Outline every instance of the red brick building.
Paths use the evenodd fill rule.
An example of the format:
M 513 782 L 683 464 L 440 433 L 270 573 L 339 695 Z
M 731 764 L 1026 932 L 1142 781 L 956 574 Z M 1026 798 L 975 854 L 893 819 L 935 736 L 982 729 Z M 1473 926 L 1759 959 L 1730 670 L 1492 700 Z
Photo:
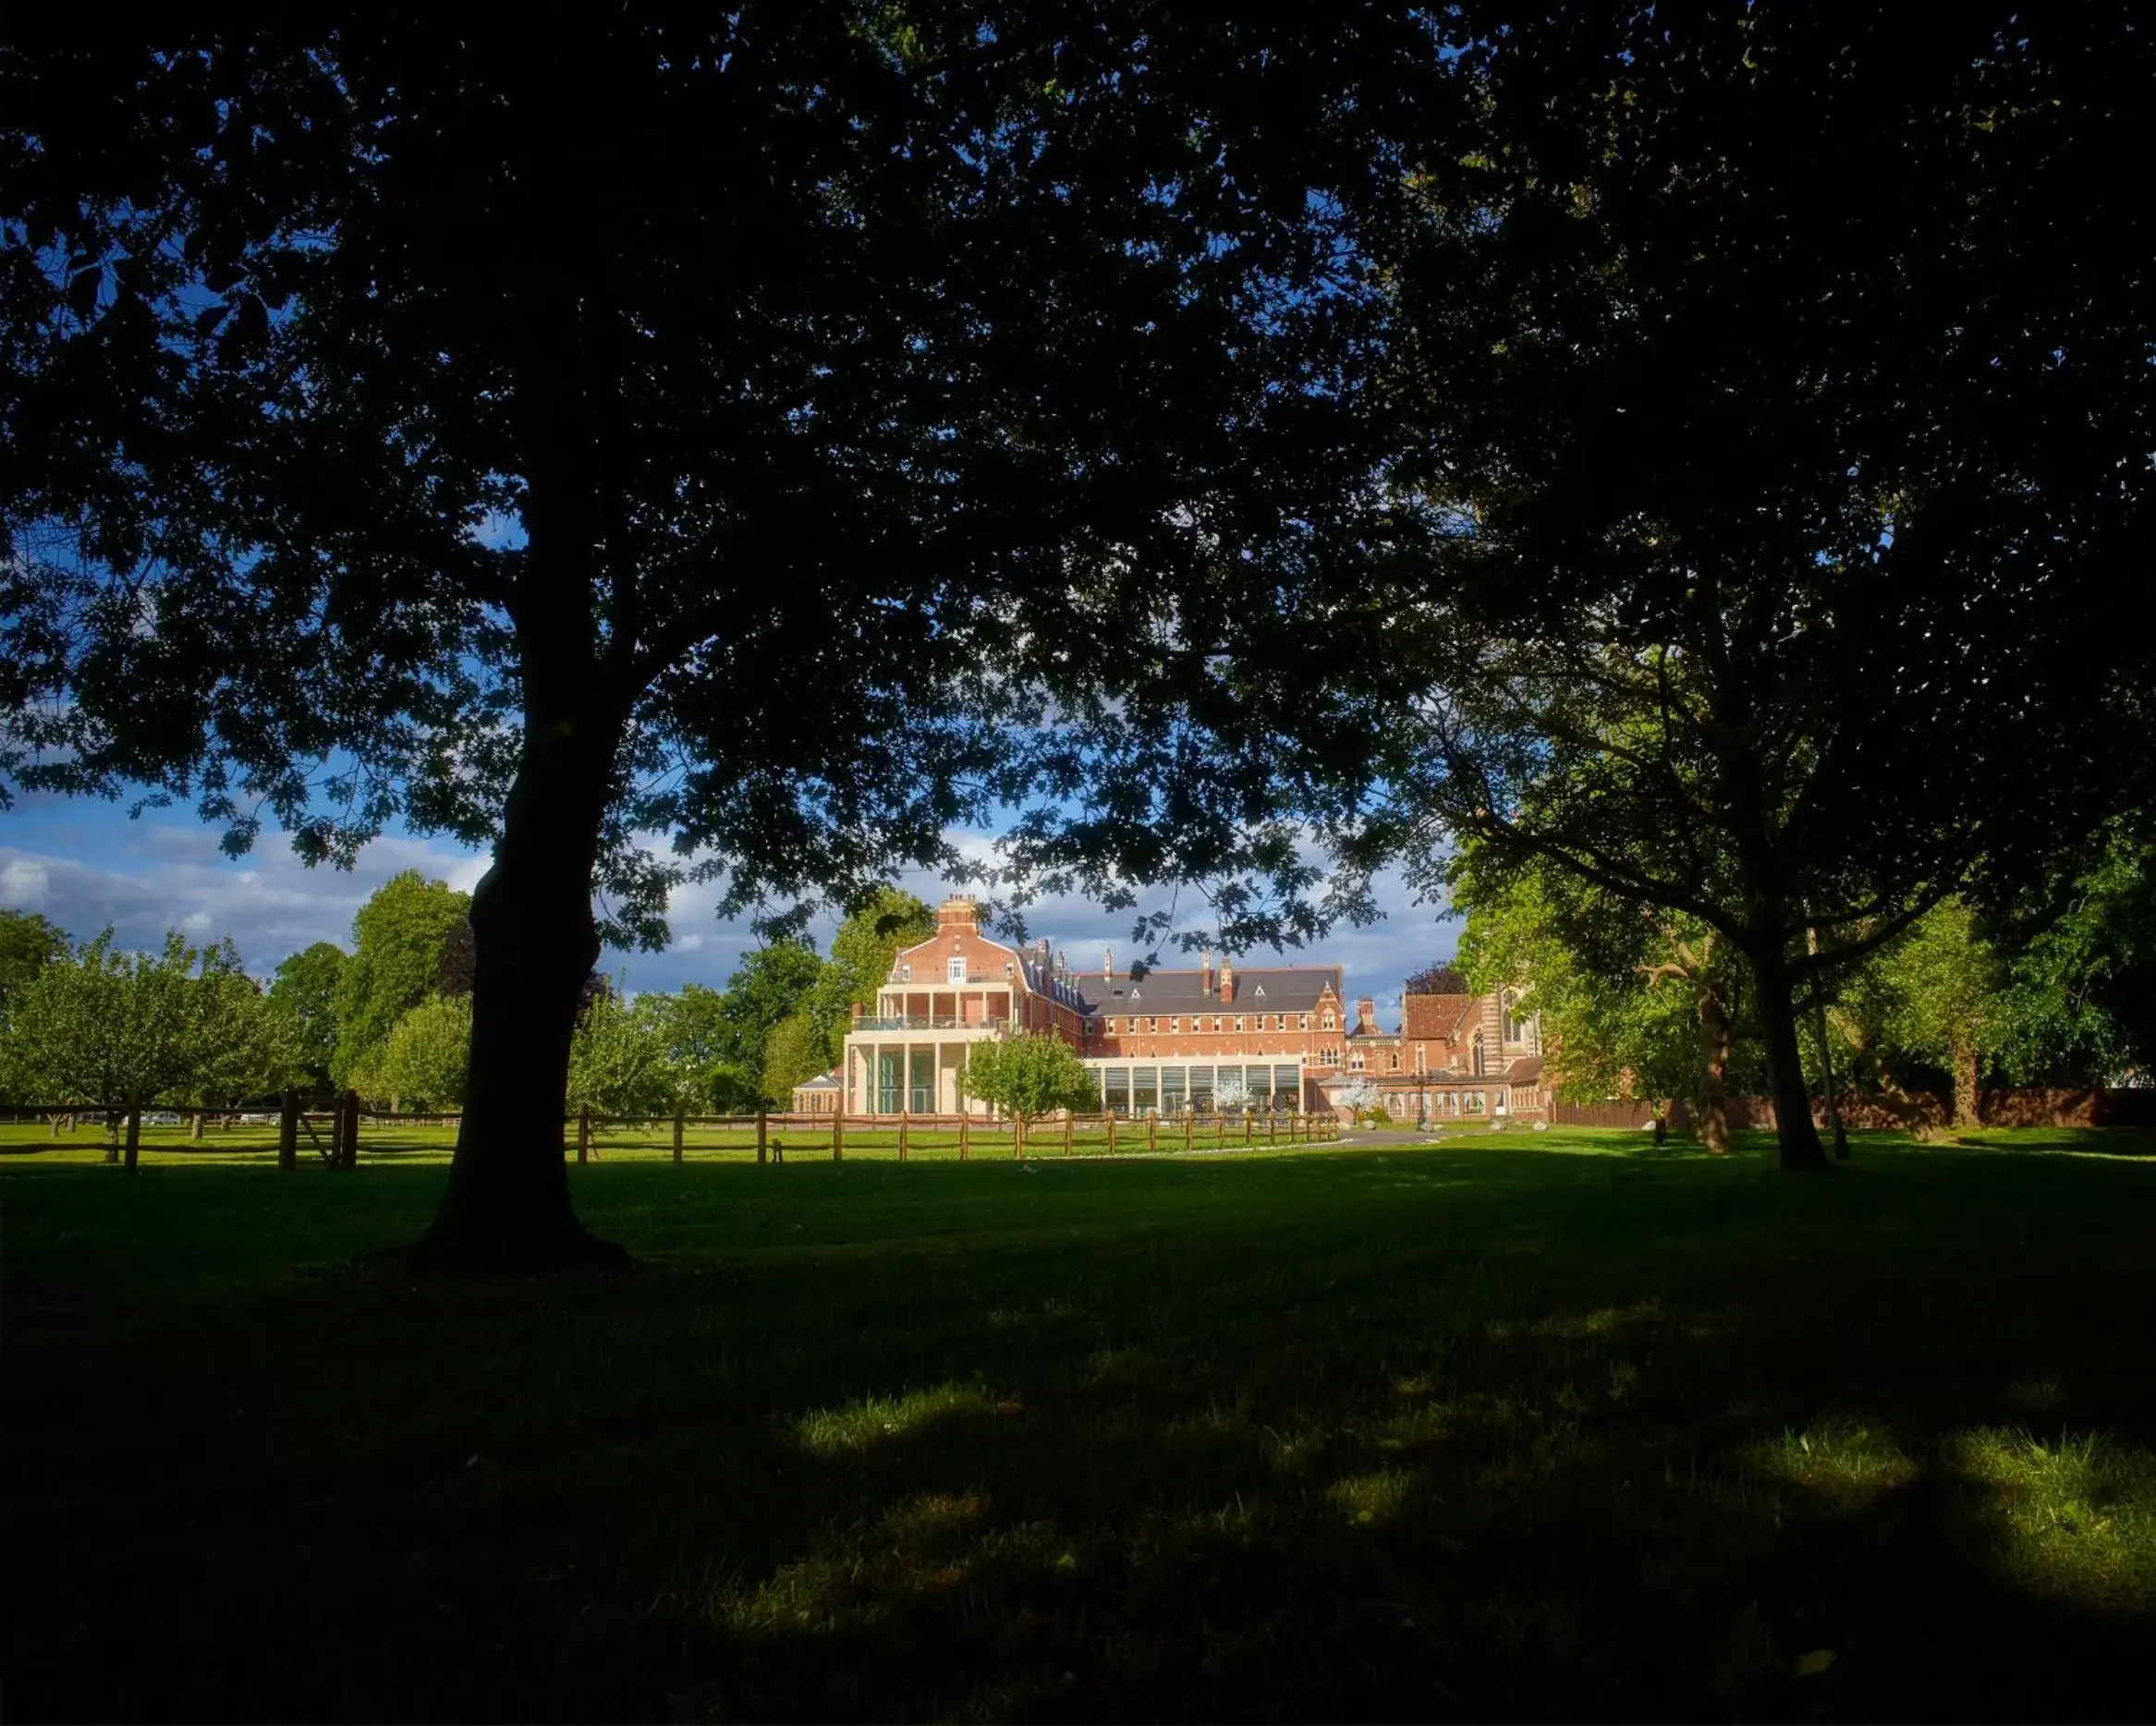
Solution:
M 1099 1076 L 1102 1108 L 1121 1114 L 1208 1112 L 1224 1106 L 1272 1112 L 1331 1107 L 1358 1079 L 1369 1078 L 1395 1113 L 1413 1119 L 1540 1112 L 1540 1026 L 1511 999 L 1457 994 L 1407 995 L 1405 1025 L 1390 1035 L 1378 1029 L 1371 1000 L 1358 1001 L 1350 1016 L 1337 965 L 1238 966 L 1231 956 L 1132 977 L 1104 953 L 1097 968 L 1080 973 L 1044 941 L 1021 950 L 983 935 L 975 900 L 954 894 L 940 906 L 935 935 L 897 954 L 873 1012 L 857 1012 L 836 1077 L 847 1114 L 952 1113 L 965 1107 L 956 1080 L 974 1042 L 1033 1030 L 1061 1036 Z

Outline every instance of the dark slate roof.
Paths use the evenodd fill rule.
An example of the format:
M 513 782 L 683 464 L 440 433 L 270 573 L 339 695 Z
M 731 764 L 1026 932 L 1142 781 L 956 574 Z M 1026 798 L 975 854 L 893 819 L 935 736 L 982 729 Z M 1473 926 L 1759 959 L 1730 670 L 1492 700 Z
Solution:
M 1339 966 L 1242 967 L 1236 966 L 1233 1002 L 1223 1003 L 1218 999 L 1218 972 L 1214 974 L 1212 990 L 1206 990 L 1202 969 L 1159 969 L 1135 980 L 1120 972 L 1103 979 L 1097 972 L 1083 979 L 1097 1012 L 1115 1015 L 1229 1012 L 1305 1013 L 1314 1011 L 1328 984 L 1336 999 L 1341 996 L 1342 974 Z
M 1041 966 L 1033 957 L 1021 954 L 1019 960 L 1028 988 L 1035 993 L 1059 1003 L 1083 1015 L 1096 1010 L 1093 1004 L 1070 978 L 1057 978 L 1053 968 Z

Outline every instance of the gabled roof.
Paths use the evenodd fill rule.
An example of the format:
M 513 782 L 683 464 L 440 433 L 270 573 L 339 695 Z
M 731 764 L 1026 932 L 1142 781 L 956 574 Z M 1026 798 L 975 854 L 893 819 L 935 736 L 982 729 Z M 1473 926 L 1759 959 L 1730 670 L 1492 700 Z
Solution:
M 809 1089 L 834 1089 L 842 1088 L 842 1080 L 838 1073 L 834 1070 L 798 1083 L 793 1088 L 797 1090 Z
M 1315 1011 L 1329 988 L 1336 1003 L 1341 1003 L 1342 973 L 1339 966 L 1292 966 L 1248 968 L 1235 967 L 1233 1001 L 1219 1001 L 1217 971 L 1211 991 L 1206 988 L 1203 969 L 1158 969 L 1134 980 L 1127 973 L 1093 974 L 1084 979 L 1096 1011 L 1105 1014 L 1176 1014 L 1228 1012 L 1301 1013 Z

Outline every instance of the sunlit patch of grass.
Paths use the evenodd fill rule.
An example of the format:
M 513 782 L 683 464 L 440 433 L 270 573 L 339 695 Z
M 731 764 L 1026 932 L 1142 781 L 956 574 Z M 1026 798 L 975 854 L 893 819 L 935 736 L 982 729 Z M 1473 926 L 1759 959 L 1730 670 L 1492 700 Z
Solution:
M 923 1550 L 941 1546 L 978 1526 L 986 1511 L 986 1501 L 979 1491 L 957 1493 L 920 1493 L 894 1503 L 884 1513 L 881 1525 L 887 1535 L 903 1545 Z
M 981 1386 L 946 1383 L 895 1396 L 870 1398 L 834 1408 L 813 1411 L 796 1419 L 793 1429 L 800 1445 L 811 1454 L 825 1458 L 859 1453 L 941 1422 L 994 1415 L 999 1404 Z
M 1751 1446 L 1744 1460 L 1759 1474 L 1801 1489 L 1817 1508 L 1844 1513 L 1862 1509 L 1890 1491 L 1916 1480 L 1920 1468 L 1888 1432 L 1856 1422 L 1828 1419 L 1799 1428 L 1786 1428 L 1779 1435 Z
M 2026 1429 L 1979 1428 L 1953 1438 L 1942 1460 L 1965 1486 L 1979 1494 L 1978 1521 L 1988 1529 L 1992 1562 L 2031 1590 L 2091 1605 L 2144 1611 L 2156 1604 L 2156 1453 L 2096 1434 L 2063 1435 L 2055 1441 L 2041 1440 Z
M 1326 1500 L 1353 1524 L 1367 1525 L 1392 1521 L 1411 1504 L 1420 1486 L 1417 1477 L 1403 1470 L 1383 1470 L 1343 1477 L 1327 1489 Z

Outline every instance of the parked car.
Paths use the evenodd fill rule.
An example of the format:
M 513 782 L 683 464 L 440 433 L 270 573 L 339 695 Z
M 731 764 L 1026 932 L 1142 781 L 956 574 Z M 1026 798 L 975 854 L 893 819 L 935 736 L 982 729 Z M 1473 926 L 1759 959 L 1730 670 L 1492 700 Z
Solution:
M 143 1118 L 146 1124 L 156 1126 L 173 1126 L 182 1124 L 185 1118 L 177 1113 L 170 1112 L 159 1112 L 146 1114 Z

